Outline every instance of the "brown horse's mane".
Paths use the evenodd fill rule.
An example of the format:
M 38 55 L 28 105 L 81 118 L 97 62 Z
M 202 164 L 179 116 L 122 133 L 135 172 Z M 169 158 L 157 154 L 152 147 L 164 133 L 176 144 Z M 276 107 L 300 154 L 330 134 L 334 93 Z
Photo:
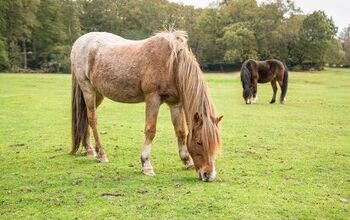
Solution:
M 191 128 L 193 128 L 194 122 L 194 115 L 198 112 L 201 116 L 203 120 L 202 129 L 203 146 L 209 155 L 216 155 L 220 142 L 219 128 L 215 123 L 216 116 L 215 109 L 206 84 L 203 78 L 203 74 L 197 61 L 196 58 L 188 46 L 187 41 L 187 33 L 183 31 L 174 31 L 172 32 L 163 32 L 156 35 L 158 37 L 162 37 L 168 40 L 171 51 L 168 63 L 169 72 L 173 72 L 176 76 L 176 81 L 180 96 L 180 99 L 183 105 L 189 130 L 188 138 L 191 140 L 192 134 Z

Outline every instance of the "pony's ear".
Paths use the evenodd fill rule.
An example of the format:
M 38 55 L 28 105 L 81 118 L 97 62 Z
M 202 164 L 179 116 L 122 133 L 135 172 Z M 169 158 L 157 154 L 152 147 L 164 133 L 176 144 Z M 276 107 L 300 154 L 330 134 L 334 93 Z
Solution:
M 223 116 L 224 115 L 217 117 L 215 120 L 216 125 L 222 120 Z
M 213 122 L 217 125 L 218 125 L 218 124 L 221 120 L 223 117 L 224 116 L 214 117 L 212 116 L 211 118 Z
M 196 112 L 194 116 L 194 125 L 199 126 L 201 126 L 203 123 L 202 115 L 197 112 Z

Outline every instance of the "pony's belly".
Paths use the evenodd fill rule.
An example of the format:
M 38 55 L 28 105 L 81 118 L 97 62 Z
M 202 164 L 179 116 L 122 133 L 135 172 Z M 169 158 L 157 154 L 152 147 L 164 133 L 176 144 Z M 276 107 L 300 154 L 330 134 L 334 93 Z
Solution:
M 138 95 L 138 96 L 122 95 L 124 96 L 118 95 L 114 95 L 116 94 L 110 95 L 108 95 L 102 94 L 106 97 L 116 102 L 127 103 L 137 103 L 144 102 L 144 96 Z
M 130 79 L 114 78 L 115 79 L 111 79 L 104 81 L 98 81 L 94 83 L 93 84 L 98 91 L 100 93 L 105 97 L 117 102 L 130 103 L 134 103 L 143 102 L 144 100 L 144 95 L 141 89 L 139 81 Z
M 273 79 L 271 78 L 272 79 L 266 78 L 262 79 L 260 79 L 259 78 L 258 83 L 266 83 L 271 81 Z
M 274 75 L 269 75 L 271 76 L 265 75 L 261 76 L 263 77 L 259 76 L 258 81 L 258 83 L 266 83 L 271 81 L 274 77 Z

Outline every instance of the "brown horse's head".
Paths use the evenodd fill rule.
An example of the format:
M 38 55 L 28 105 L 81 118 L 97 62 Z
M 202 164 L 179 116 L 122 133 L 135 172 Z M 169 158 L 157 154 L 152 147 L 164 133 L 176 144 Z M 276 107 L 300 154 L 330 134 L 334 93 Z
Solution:
M 192 133 L 188 141 L 188 150 L 193 160 L 195 168 L 198 173 L 200 178 L 204 181 L 210 181 L 214 180 L 216 176 L 215 165 L 215 155 L 220 145 L 219 133 L 218 124 L 223 116 L 217 117 L 203 117 L 200 113 L 195 113 L 193 122 Z
M 252 60 L 248 60 L 244 62 L 242 66 L 240 76 L 243 89 L 243 98 L 246 104 L 250 104 L 252 100 L 251 101 L 252 96 L 251 81 L 251 73 L 252 63 L 254 63 L 254 61 Z

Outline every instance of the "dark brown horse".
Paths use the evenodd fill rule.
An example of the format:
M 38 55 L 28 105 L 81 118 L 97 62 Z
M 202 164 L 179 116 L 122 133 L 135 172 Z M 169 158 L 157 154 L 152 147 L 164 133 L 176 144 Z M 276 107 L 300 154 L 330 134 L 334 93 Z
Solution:
M 257 61 L 250 59 L 243 63 L 241 70 L 241 79 L 243 90 L 243 97 L 246 104 L 255 103 L 257 102 L 257 83 L 264 83 L 271 82 L 273 90 L 273 95 L 270 104 L 275 103 L 276 99 L 276 94 L 278 89 L 276 83 L 277 81 L 281 89 L 280 103 L 284 104 L 286 100 L 285 97 L 287 92 L 288 84 L 288 72 L 287 68 L 281 61 L 274 59 L 263 61 Z

